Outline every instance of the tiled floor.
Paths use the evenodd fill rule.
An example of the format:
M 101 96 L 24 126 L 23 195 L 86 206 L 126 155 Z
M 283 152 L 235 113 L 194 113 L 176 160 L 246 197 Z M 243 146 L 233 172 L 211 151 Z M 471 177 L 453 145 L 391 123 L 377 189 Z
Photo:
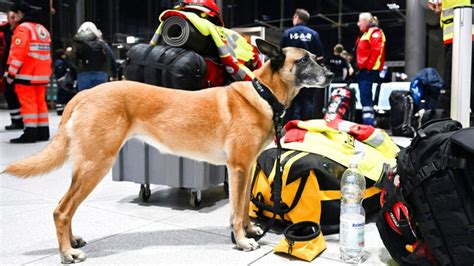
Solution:
M 203 192 L 203 204 L 196 209 L 189 206 L 189 195 L 187 190 L 152 185 L 152 195 L 149 203 L 143 203 L 138 197 L 139 185 L 126 182 L 113 182 L 110 172 L 77 211 L 73 221 L 73 231 L 84 238 L 88 243 L 82 250 L 87 253 L 88 258 L 83 264 L 172 264 L 261 265 L 308 265 L 308 263 L 294 258 L 273 253 L 273 248 L 283 236 L 275 233 L 270 233 L 260 240 L 261 248 L 251 252 L 243 252 L 236 249 L 230 239 L 230 229 L 228 225 L 229 202 L 221 185 Z M 0 264 L 60 264 L 52 213 L 57 203 L 65 192 L 70 182 L 70 165 L 66 164 L 58 170 L 44 176 L 27 179 L 19 179 L 5 175 L 0 175 Z M 46 142 L 16 145 L 9 144 L 8 140 L 19 135 L 21 131 L 7 132 L 2 128 L 10 121 L 7 111 L 0 109 L 0 169 L 4 168 L 8 163 L 38 151 L 46 146 Z M 366 227 L 366 248 L 369 257 L 362 265 L 375 265 L 394 264 L 382 243 L 374 223 L 368 223 Z M 310 263 L 314 265 L 345 265 L 339 261 L 338 235 L 325 236 L 328 247 L 320 256 Z M 56 131 L 60 118 L 54 113 L 50 113 L 52 131 Z

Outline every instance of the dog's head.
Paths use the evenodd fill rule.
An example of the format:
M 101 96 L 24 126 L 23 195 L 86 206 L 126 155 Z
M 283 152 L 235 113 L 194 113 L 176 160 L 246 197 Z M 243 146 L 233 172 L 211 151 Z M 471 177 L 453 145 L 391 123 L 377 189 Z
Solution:
M 304 49 L 291 47 L 287 47 L 282 49 L 262 39 L 256 39 L 256 45 L 260 52 L 266 55 L 270 58 L 270 67 L 272 71 L 277 72 L 285 83 L 293 86 L 298 89 L 305 87 L 315 87 L 322 88 L 328 86 L 334 74 L 327 69 L 316 62 L 316 56 Z

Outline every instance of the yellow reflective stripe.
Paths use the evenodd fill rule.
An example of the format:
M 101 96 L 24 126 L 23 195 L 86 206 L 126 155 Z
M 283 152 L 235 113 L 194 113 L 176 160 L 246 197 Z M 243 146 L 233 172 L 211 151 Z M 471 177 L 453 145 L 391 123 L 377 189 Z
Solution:
M 24 122 L 24 126 L 27 127 L 37 127 L 38 125 L 38 123 L 36 122 Z
M 343 121 L 338 124 L 338 130 L 344 132 L 348 132 L 346 133 L 350 132 L 350 128 L 355 125 L 355 123 L 348 121 L 343 120 Z
M 382 48 L 378 56 L 375 64 L 374 65 L 373 70 L 378 70 L 380 66 L 381 62 L 381 58 L 383 53 L 384 45 L 385 44 L 382 44 Z
M 369 28 L 367 32 L 366 32 L 362 35 L 360 40 L 362 41 L 363 40 L 369 40 L 371 35 L 372 35 L 373 31 L 377 28 L 374 27 L 370 27 L 372 28 Z
M 22 66 L 23 62 L 22 62 L 18 60 L 12 60 L 11 63 L 11 65 L 14 65 L 18 67 Z
M 35 76 L 29 75 L 19 74 L 15 76 L 17 77 L 15 78 L 19 79 L 35 81 L 49 81 L 49 76 Z
M 49 44 L 39 43 L 31 43 L 30 46 L 30 51 L 48 51 L 50 50 L 50 46 Z
M 16 74 L 17 73 L 19 69 L 12 66 L 9 66 L 8 71 L 8 72 Z
M 369 138 L 363 142 L 375 148 L 379 146 L 384 142 L 385 138 L 383 134 L 379 129 L 375 129 L 374 131 Z
M 40 116 L 36 113 L 32 113 L 34 114 L 24 114 L 23 117 L 28 119 L 29 118 L 37 118 Z
M 43 60 L 43 61 L 51 59 L 51 58 L 50 54 L 43 55 L 41 54 L 30 52 L 28 54 L 29 56 L 34 58 L 36 59 Z
M 327 201 L 336 200 L 340 200 L 341 198 L 341 194 L 340 190 L 320 190 L 320 197 L 321 201 Z M 380 193 L 381 190 L 376 187 L 371 187 L 364 190 L 364 199 L 370 198 L 371 197 L 379 193 Z

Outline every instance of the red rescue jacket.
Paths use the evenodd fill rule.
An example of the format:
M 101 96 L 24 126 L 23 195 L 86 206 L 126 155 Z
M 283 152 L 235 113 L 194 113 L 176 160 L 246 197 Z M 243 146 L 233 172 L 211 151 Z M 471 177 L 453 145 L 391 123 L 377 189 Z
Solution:
M 383 32 L 380 28 L 376 27 L 370 27 L 364 32 L 359 37 L 356 42 L 356 49 L 357 65 L 360 70 L 364 69 L 371 70 L 382 70 L 384 64 L 385 58 L 385 44 L 386 40 Z

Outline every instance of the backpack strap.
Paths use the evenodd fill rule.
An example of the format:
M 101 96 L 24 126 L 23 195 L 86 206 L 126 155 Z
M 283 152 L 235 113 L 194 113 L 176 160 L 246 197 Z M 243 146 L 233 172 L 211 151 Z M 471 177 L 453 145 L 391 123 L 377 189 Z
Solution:
M 419 185 L 439 171 L 444 170 L 448 167 L 456 169 L 462 169 L 466 168 L 466 159 L 462 158 L 458 158 L 449 156 L 444 156 L 420 168 L 416 175 L 412 178 L 407 179 L 407 182 L 403 186 L 403 195 L 406 197 L 410 195 L 416 187 L 420 186 Z

